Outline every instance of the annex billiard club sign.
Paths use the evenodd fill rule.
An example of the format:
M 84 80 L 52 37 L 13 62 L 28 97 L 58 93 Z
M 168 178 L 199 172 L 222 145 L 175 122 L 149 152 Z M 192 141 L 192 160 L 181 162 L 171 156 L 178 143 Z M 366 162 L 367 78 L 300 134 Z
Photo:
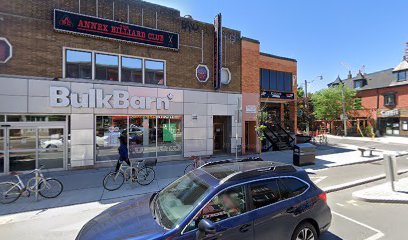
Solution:
M 294 99 L 294 93 L 288 93 L 273 91 L 265 91 L 261 92 L 261 98 L 279 99 L 287 99 L 291 100 Z
M 90 16 L 56 9 L 54 9 L 54 29 L 58 31 L 90 36 L 110 39 L 158 47 L 167 48 L 174 50 L 179 50 L 179 34 L 161 30 L 149 28 L 141 26 Z

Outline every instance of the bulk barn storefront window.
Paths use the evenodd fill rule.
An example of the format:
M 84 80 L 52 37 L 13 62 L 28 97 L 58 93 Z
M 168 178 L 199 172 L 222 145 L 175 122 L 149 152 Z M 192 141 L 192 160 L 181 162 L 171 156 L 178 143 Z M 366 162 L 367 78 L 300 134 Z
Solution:
M 142 115 L 138 116 L 96 116 L 96 135 L 95 139 L 96 149 L 96 161 L 107 161 L 116 160 L 118 156 L 117 149 L 119 146 L 119 136 L 126 136 L 128 140 L 129 157 L 132 159 L 153 157 L 182 155 L 182 139 L 183 135 L 182 126 L 182 116 L 163 116 Z
M 134 56 L 130 56 L 118 54 L 105 53 L 94 51 L 71 49 L 64 48 L 64 52 L 65 56 L 64 61 L 64 74 L 66 78 L 77 78 L 101 80 L 128 82 L 156 85 L 165 85 L 166 65 L 164 60 L 152 59 L 148 59 Z

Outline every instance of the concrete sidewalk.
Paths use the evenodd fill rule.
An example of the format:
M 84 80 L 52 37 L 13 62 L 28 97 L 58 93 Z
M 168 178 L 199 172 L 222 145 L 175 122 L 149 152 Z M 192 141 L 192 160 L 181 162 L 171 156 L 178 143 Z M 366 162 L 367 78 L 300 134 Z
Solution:
M 169 162 L 160 162 L 155 168 L 156 174 L 156 178 L 150 185 L 142 186 L 136 183 L 126 183 L 118 190 L 111 192 L 104 189 L 102 185 L 102 181 L 105 175 L 112 171 L 113 167 L 109 168 L 105 168 L 82 170 L 74 170 L 55 172 L 45 172 L 46 177 L 54 177 L 60 180 L 64 186 L 64 190 L 61 195 L 54 199 L 44 199 L 40 197 L 37 202 L 32 195 L 30 198 L 22 197 L 12 204 L 0 205 L 0 215 L 16 213 L 42 209 L 47 209 L 92 202 L 98 202 L 102 204 L 116 202 L 121 199 L 135 198 L 143 194 L 155 192 L 163 188 L 176 179 L 184 174 L 184 168 L 192 161 L 180 160 Z M 318 146 L 317 150 L 316 165 L 302 167 L 309 171 L 316 171 L 333 167 L 380 160 L 383 156 L 365 157 L 360 157 L 360 152 L 347 147 L 337 146 Z M 271 152 L 262 153 L 262 158 L 267 161 L 274 161 L 292 164 L 293 158 L 293 153 L 290 149 L 289 151 Z M 235 156 L 228 155 L 211 157 L 210 161 L 214 161 L 228 159 L 235 159 Z M 14 180 L 12 176 L 2 176 L 0 182 L 9 179 Z M 249 157 L 250 155 L 243 157 Z
M 368 137 L 356 137 L 346 136 L 348 137 L 332 135 L 327 135 L 328 139 L 339 139 L 352 140 L 368 142 L 375 142 L 388 144 L 388 143 L 407 144 L 408 144 L 408 137 L 388 136 L 372 138 Z
M 369 188 L 358 191 L 352 194 L 353 198 L 364 201 L 370 202 L 393 203 L 403 203 L 408 204 L 408 176 L 395 182 L 395 191 L 392 191 L 390 182 L 388 182 Z

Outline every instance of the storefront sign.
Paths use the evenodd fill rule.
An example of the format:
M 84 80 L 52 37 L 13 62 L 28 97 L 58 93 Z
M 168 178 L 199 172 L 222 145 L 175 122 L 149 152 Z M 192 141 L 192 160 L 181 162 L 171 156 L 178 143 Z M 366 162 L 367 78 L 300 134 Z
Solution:
M 399 116 L 400 114 L 399 109 L 392 109 L 394 110 L 382 111 L 381 112 L 381 117 L 392 117 Z
M 221 80 L 222 60 L 222 28 L 221 17 L 221 13 L 220 13 L 215 17 L 214 22 L 214 89 L 219 89 L 221 84 Z
M 78 34 L 124 41 L 158 47 L 169 48 L 175 50 L 179 50 L 179 34 L 174 33 L 140 26 L 91 16 L 54 9 L 54 29 L 57 31 L 68 32 Z
M 257 109 L 257 106 L 255 105 L 246 105 L 246 113 L 256 113 Z
M 6 38 L 0 37 L 0 63 L 5 63 L 9 60 L 11 59 L 12 55 L 12 46 L 10 43 Z
M 209 77 L 209 70 L 207 66 L 201 64 L 197 66 L 196 71 L 196 77 L 199 82 L 207 82 L 207 81 Z
M 265 92 L 261 92 L 261 98 L 265 98 L 282 99 L 294 99 L 294 93 L 287 93 L 271 91 L 263 91 Z
M 113 90 L 112 94 L 104 94 L 102 89 L 89 89 L 88 93 L 84 93 L 80 94 L 71 92 L 67 87 L 50 87 L 50 107 L 66 107 L 71 106 L 75 108 L 94 108 L 121 109 L 128 108 L 129 106 L 135 109 L 151 109 L 162 110 L 160 109 L 168 110 L 170 102 L 174 96 L 170 93 L 165 97 L 136 96 L 129 96 L 128 91 L 122 90 Z

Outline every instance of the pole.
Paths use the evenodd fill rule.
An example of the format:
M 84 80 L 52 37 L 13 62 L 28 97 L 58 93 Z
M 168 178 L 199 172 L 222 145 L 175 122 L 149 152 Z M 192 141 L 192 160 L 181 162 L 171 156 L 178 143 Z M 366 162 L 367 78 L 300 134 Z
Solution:
M 392 191 L 395 191 L 395 185 L 394 183 L 397 179 L 397 171 L 396 160 L 396 156 L 392 154 L 384 154 L 385 165 L 386 177 L 387 180 L 390 184 Z
M 342 105 L 343 119 L 344 135 L 345 136 L 347 136 L 347 118 L 345 104 L 344 88 L 344 84 L 343 82 L 342 89 Z
M 308 105 L 307 89 L 307 80 L 305 80 L 305 96 L 304 100 L 305 99 L 304 103 L 305 107 L 305 110 L 307 109 Z M 309 122 L 306 116 L 306 131 L 307 135 L 309 135 L 310 129 L 309 124 Z M 304 114 L 305 114 L 306 111 L 304 111 L 303 115 Z

